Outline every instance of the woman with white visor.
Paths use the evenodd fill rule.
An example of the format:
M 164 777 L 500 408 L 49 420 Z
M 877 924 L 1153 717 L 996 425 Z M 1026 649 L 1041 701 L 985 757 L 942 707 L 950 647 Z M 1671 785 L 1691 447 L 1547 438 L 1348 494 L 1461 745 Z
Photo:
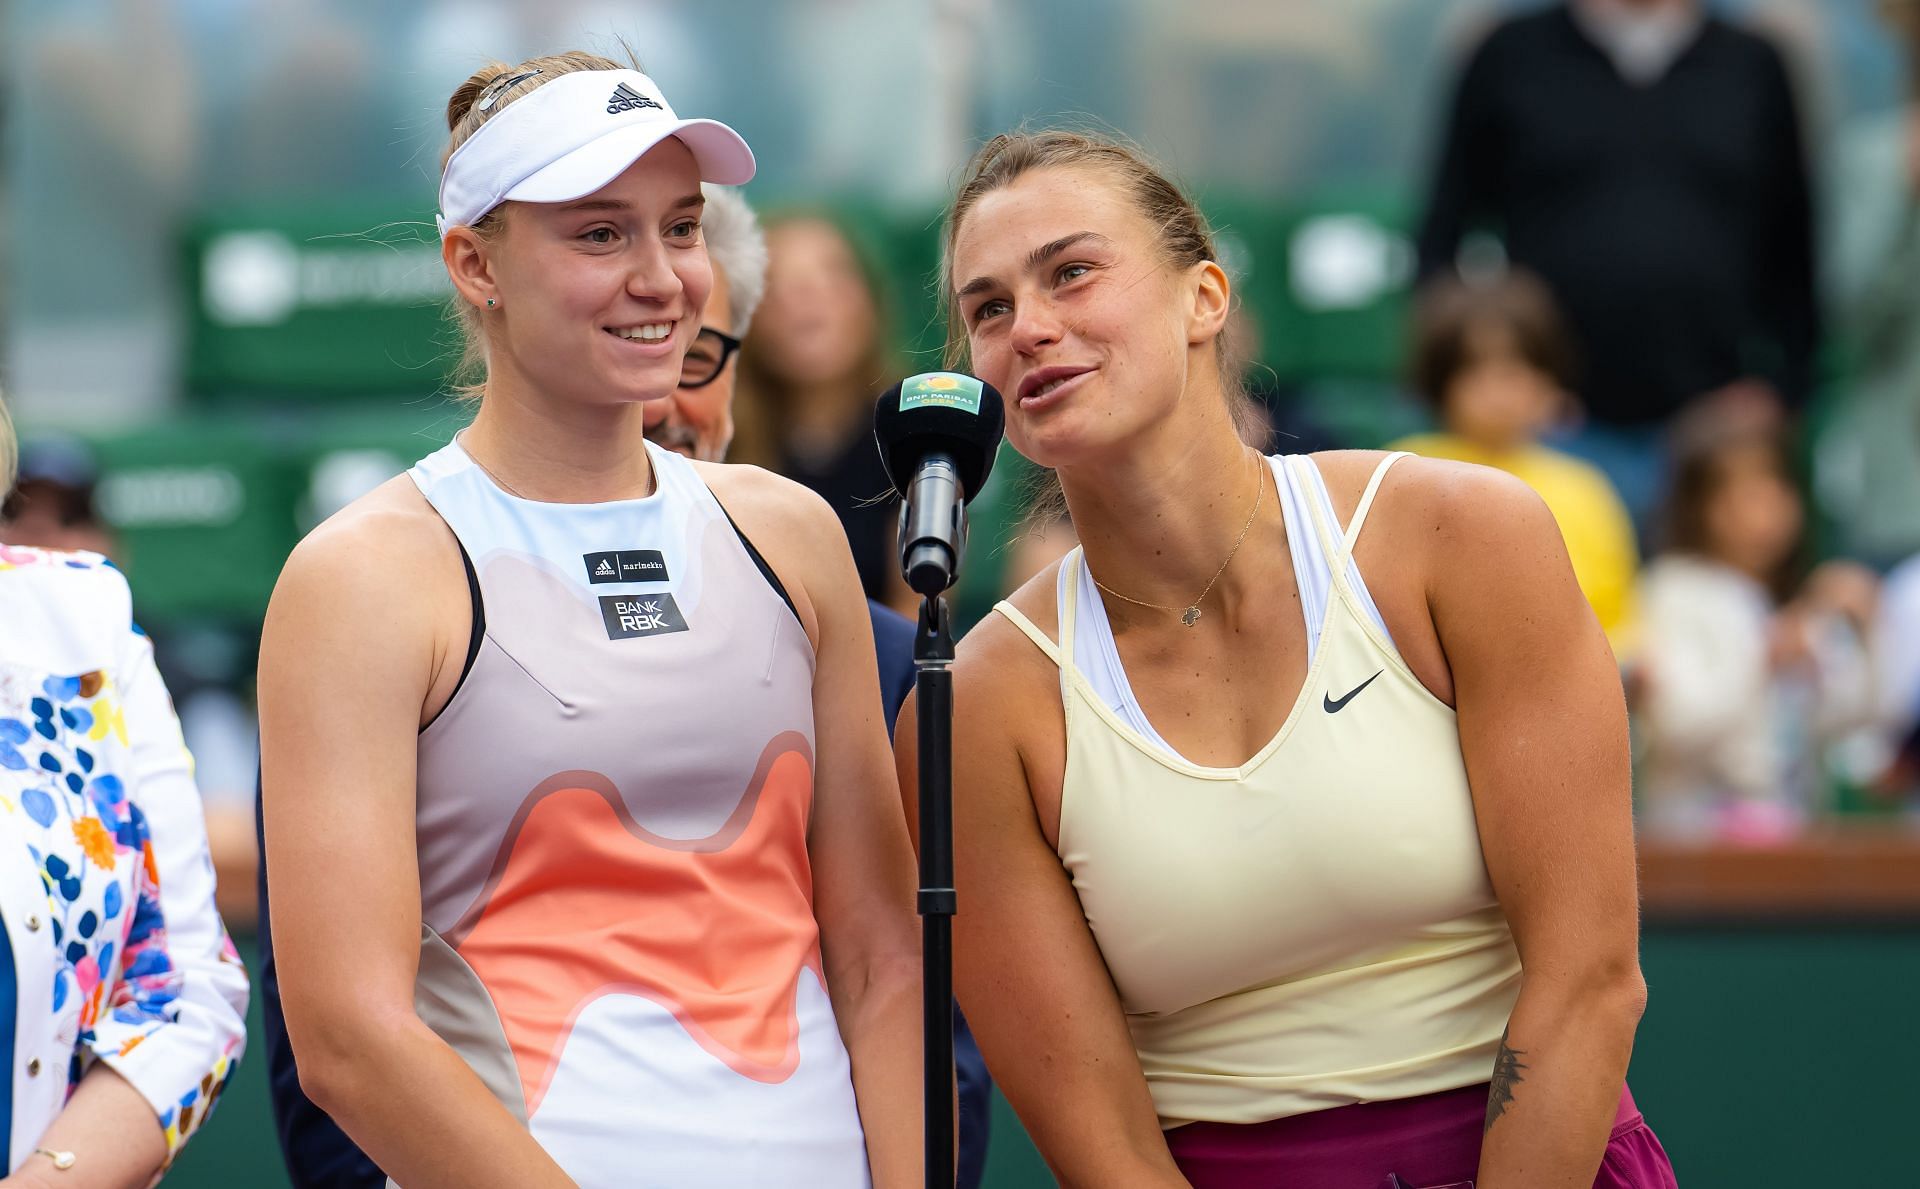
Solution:
M 305 1088 L 400 1186 L 858 1186 L 919 1181 L 919 996 L 910 851 L 891 774 L 865 607 L 845 540 L 829 507 L 796 485 L 752 468 L 693 463 L 644 442 L 642 404 L 672 394 L 713 281 L 700 232 L 701 181 L 743 184 L 754 172 L 749 148 L 724 124 L 677 118 L 653 81 L 601 57 L 571 53 L 481 69 L 452 95 L 439 224 L 458 317 L 485 369 L 473 422 L 454 441 L 318 527 L 288 560 L 268 615 L 261 662 L 264 816 L 285 1012 Z

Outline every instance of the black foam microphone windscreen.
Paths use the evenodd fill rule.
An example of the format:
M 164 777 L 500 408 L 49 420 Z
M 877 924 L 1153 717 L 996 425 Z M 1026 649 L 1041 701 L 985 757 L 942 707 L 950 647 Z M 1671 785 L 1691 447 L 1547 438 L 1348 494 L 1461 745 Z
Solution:
M 875 408 L 875 435 L 887 472 L 897 491 L 906 492 L 922 460 L 941 453 L 952 459 L 967 501 L 977 495 L 989 475 L 1004 429 L 1003 401 L 998 391 L 979 379 L 957 372 L 932 372 L 913 376 L 888 389 L 880 398 Z

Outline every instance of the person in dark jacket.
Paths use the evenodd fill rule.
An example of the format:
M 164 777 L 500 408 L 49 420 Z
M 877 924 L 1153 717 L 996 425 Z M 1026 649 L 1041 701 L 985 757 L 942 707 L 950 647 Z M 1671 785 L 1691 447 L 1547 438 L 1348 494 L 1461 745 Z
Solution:
M 1422 275 L 1453 269 L 1463 237 L 1481 226 L 1499 235 L 1509 259 L 1543 276 L 1567 311 L 1582 361 L 1575 388 L 1592 417 L 1587 432 L 1569 446 L 1608 469 L 1637 513 L 1651 506 L 1658 483 L 1660 426 L 1687 402 L 1720 389 L 1768 390 L 1790 410 L 1807 396 L 1817 333 L 1809 178 L 1794 95 L 1782 58 L 1767 41 L 1708 14 L 1699 0 L 1571 0 L 1500 23 L 1470 56 L 1457 87 L 1418 239 Z

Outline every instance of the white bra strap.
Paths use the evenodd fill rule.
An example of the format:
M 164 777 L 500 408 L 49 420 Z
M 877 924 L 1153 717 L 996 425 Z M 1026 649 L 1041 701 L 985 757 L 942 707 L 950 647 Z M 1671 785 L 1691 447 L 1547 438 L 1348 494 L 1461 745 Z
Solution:
M 1338 553 L 1333 560 L 1336 573 L 1342 572 L 1366 520 L 1372 504 L 1387 473 L 1398 459 L 1408 456 L 1406 452 L 1395 452 L 1382 459 L 1372 474 L 1359 503 L 1347 527 Z
M 1078 606 L 1079 578 L 1085 566 L 1083 548 L 1076 545 L 1060 562 L 1060 580 L 1063 584 L 1059 605 L 1061 665 L 1064 672 L 1073 669 L 1075 664 L 1074 640 Z
M 1331 507 L 1323 509 L 1325 501 L 1318 497 L 1312 475 L 1302 473 L 1316 465 L 1305 455 L 1287 455 L 1282 460 L 1292 473 L 1293 485 L 1320 541 L 1322 552 L 1330 561 L 1336 552 L 1331 519 L 1332 515 Z

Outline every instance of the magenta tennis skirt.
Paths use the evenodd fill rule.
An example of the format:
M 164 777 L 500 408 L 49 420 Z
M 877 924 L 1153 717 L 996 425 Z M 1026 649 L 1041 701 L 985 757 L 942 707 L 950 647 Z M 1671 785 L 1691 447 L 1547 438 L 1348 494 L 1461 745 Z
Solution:
M 1467 1189 L 1476 1175 L 1488 1094 L 1485 1084 L 1411 1099 L 1358 1104 L 1252 1125 L 1192 1123 L 1165 1134 L 1177 1165 L 1195 1189 L 1388 1189 L 1394 1176 L 1411 1189 Z M 1677 1189 L 1675 1174 L 1663 1148 L 1623 1086 L 1615 1122 L 1594 1185 L 1595 1189 Z

